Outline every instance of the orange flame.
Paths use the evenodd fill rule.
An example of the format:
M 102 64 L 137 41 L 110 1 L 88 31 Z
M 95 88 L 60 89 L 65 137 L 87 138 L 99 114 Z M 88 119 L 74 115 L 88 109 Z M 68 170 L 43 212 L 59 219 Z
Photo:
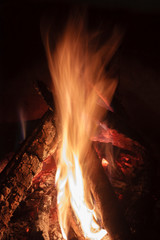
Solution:
M 71 206 L 75 215 L 81 224 L 81 228 L 85 237 L 91 239 L 102 239 L 106 232 L 106 230 L 101 229 L 97 222 L 98 219 L 94 210 L 94 206 L 89 186 L 87 184 L 87 174 L 92 166 L 92 159 L 87 158 L 88 151 L 90 151 L 92 143 L 90 139 L 94 134 L 96 130 L 97 124 L 106 110 L 100 106 L 103 101 L 103 105 L 109 105 L 118 82 L 114 79 L 107 79 L 104 68 L 118 47 L 120 38 L 116 38 L 117 34 L 115 31 L 106 45 L 98 49 L 93 40 L 84 30 L 84 25 L 82 21 L 70 21 L 66 29 L 53 54 L 50 48 L 49 40 L 47 39 L 46 48 L 50 71 L 52 78 L 54 87 L 53 92 L 55 99 L 59 122 L 59 131 L 61 131 L 62 141 L 61 143 L 59 157 L 57 165 L 56 182 L 58 194 L 57 199 L 59 215 L 59 220 L 63 237 L 67 240 L 67 235 L 70 227 L 68 213 Z

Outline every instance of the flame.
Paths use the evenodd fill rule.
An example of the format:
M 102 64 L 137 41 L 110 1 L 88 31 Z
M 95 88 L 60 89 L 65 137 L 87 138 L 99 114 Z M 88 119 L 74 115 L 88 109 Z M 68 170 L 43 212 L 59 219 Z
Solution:
M 59 221 L 64 239 L 67 239 L 70 225 L 69 212 L 71 207 L 80 224 L 85 238 L 90 239 L 102 239 L 107 232 L 99 226 L 92 194 L 90 188 L 87 183 L 87 177 L 89 172 L 92 167 L 92 159 L 89 159 L 88 154 L 92 150 L 92 146 L 91 138 L 95 133 L 98 123 L 106 110 L 104 106 L 109 109 L 109 105 L 118 82 L 114 79 L 107 79 L 104 68 L 114 53 L 118 46 L 120 40 L 115 31 L 104 47 L 98 49 L 93 37 L 86 33 L 83 21 L 75 20 L 71 20 L 68 25 L 57 45 L 54 52 L 50 49 L 49 37 L 47 36 L 46 48 L 50 72 L 53 82 L 53 93 L 55 100 L 59 123 L 58 128 L 61 133 L 62 139 L 59 152 L 56 177 L 56 182 L 58 194 L 57 199 L 59 215 Z

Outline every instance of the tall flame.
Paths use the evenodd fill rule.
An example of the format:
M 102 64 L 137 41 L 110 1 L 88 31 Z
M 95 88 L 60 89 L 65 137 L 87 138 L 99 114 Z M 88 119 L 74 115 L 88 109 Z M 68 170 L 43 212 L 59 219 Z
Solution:
M 114 53 L 119 43 L 119 39 L 115 31 L 106 45 L 99 49 L 92 38 L 85 31 L 83 21 L 75 21 L 71 20 L 67 26 L 61 39 L 58 43 L 54 52 L 50 48 L 49 40 L 47 39 L 46 48 L 50 71 L 52 78 L 54 87 L 53 92 L 55 99 L 59 123 L 59 131 L 61 132 L 62 140 L 60 148 L 57 166 L 56 181 L 58 194 L 57 198 L 59 214 L 59 220 L 62 232 L 64 238 L 67 239 L 68 232 L 70 226 L 68 214 L 70 207 L 81 224 L 81 228 L 85 237 L 91 239 L 102 239 L 106 232 L 98 226 L 96 214 L 94 210 L 94 206 L 89 186 L 87 184 L 87 175 L 92 167 L 92 159 L 87 158 L 92 143 L 90 139 L 95 133 L 97 124 L 106 110 L 100 106 L 102 102 L 108 108 L 117 84 L 116 80 L 111 80 L 107 79 L 104 68 Z

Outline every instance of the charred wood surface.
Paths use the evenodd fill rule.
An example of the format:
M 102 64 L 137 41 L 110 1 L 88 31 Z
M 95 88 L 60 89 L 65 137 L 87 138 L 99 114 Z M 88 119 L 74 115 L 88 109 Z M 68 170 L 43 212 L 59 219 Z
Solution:
M 11 217 L 19 204 L 25 197 L 28 189 L 31 186 L 33 178 L 41 169 L 43 160 L 50 154 L 55 151 L 57 145 L 58 139 L 56 135 L 56 129 L 55 129 L 53 112 L 47 111 L 44 115 L 40 121 L 38 126 L 33 132 L 27 139 L 17 153 L 9 163 L 3 171 L 0 176 L 0 237 L 2 237 L 5 230 Z
M 39 239 L 48 240 L 63 240 L 58 221 L 57 208 L 57 194 L 55 184 L 55 177 L 56 169 L 53 157 L 51 155 L 48 159 L 43 162 L 43 167 L 40 173 L 37 174 L 33 180 L 31 187 L 27 190 L 26 198 L 20 204 L 17 208 L 12 217 L 8 225 L 8 227 L 3 236 L 2 240 L 12 239 L 19 240 L 41 240 Z

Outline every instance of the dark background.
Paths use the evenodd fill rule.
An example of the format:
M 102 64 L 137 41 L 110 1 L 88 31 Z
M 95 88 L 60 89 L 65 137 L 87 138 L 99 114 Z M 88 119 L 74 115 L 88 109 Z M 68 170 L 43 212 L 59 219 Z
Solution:
M 159 139 L 160 129 L 159 125 L 160 119 L 160 96 L 159 92 L 160 86 L 160 72 L 159 68 L 160 58 L 160 6 L 157 1 L 118 1 L 56 1 L 3 1 L 0 6 L 0 104 L 1 141 L 4 145 L 5 140 L 8 136 L 7 130 L 5 131 L 5 123 L 19 122 L 23 120 L 34 120 L 40 118 L 46 110 L 47 106 L 43 100 L 34 89 L 33 82 L 38 79 L 49 84 L 50 80 L 44 48 L 41 38 L 40 27 L 44 20 L 49 23 L 50 20 L 55 24 L 55 35 L 65 23 L 69 12 L 72 14 L 73 3 L 81 9 L 81 5 L 87 6 L 88 10 L 88 18 L 92 26 L 96 28 L 103 26 L 103 30 L 107 31 L 108 27 L 118 23 L 124 26 L 125 30 L 125 35 L 118 53 L 119 79 L 118 91 L 120 98 L 119 100 L 122 105 L 127 116 L 127 120 L 132 126 L 152 147 L 155 154 L 159 155 Z

